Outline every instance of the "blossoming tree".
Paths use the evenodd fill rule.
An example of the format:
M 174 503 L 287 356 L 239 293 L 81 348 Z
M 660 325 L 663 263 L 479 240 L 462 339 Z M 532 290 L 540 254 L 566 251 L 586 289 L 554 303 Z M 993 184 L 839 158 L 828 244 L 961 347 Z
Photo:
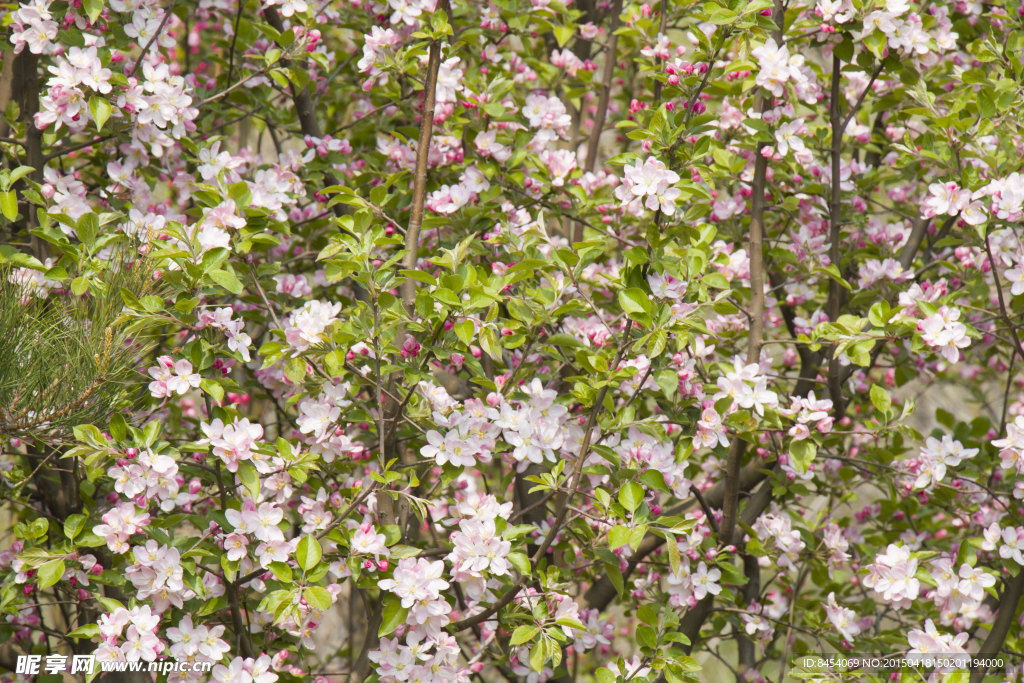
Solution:
M 0 436 L 5 534 L 0 542 L 0 662 L 6 680 L 27 680 L 19 655 L 93 655 L 100 663 L 171 661 L 212 664 L 212 671 L 159 674 L 169 682 L 270 683 L 304 679 L 391 683 L 772 681 L 821 675 L 792 661 L 799 654 L 972 654 L 982 661 L 933 674 L 968 681 L 1021 679 L 1024 576 L 1024 231 L 1024 91 L 1024 8 L 1014 1 L 664 0 L 653 6 L 602 0 L 323 0 L 35 0 L 6 6 L 0 101 L 0 211 Z M 925 398 L 945 387 L 961 405 L 950 411 Z M 126 669 L 102 679 L 150 681 L 153 674 Z M 878 681 L 900 671 L 857 672 Z

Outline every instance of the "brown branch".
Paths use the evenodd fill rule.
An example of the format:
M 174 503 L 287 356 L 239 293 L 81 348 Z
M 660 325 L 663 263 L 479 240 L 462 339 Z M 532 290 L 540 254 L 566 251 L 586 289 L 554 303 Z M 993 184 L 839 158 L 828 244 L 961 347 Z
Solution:
M 59 148 L 43 157 L 43 164 L 54 159 L 71 153 L 106 141 L 117 137 L 123 131 L 118 131 L 92 140 L 66 147 Z
M 715 534 L 719 533 L 719 527 L 712 510 L 700 491 L 696 486 L 691 484 L 690 490 L 700 506 L 707 520 L 709 526 Z
M 511 603 L 525 585 L 527 580 L 527 576 L 521 576 L 512 587 L 508 590 L 490 607 L 475 615 L 451 624 L 454 628 L 454 632 L 458 632 L 464 630 L 474 627 L 486 621 L 504 607 Z
M 666 31 L 668 10 L 668 4 L 667 0 L 661 0 L 659 14 L 659 35 L 664 35 Z M 660 102 L 663 88 L 661 81 L 655 77 L 653 99 L 656 105 Z M 659 57 L 657 61 L 659 76 L 664 66 L 664 60 Z
M 316 117 L 308 85 L 300 91 L 296 91 L 294 84 L 289 81 L 289 87 L 300 125 L 303 134 L 316 138 L 323 138 L 322 132 Z M 279 33 L 286 32 L 282 20 L 274 6 L 268 6 L 262 11 L 269 25 Z M 331 185 L 337 184 L 331 176 L 325 174 L 325 179 Z M 286 67 L 290 66 L 290 61 L 284 59 L 280 62 Z
M 605 609 L 618 594 L 615 588 L 608 576 L 603 576 L 586 591 L 581 600 L 581 608 L 595 608 L 600 611 Z M 665 539 L 649 533 L 640 544 L 628 562 L 627 570 L 623 574 L 623 581 L 627 580 L 634 570 L 649 555 L 665 543 Z M 750 491 L 767 478 L 763 471 L 766 466 L 763 462 L 752 462 L 740 469 L 740 491 Z M 721 508 L 725 490 L 725 481 L 720 481 L 705 493 L 704 498 L 710 508 Z M 683 515 L 698 509 L 698 502 L 694 497 L 665 513 L 671 515 Z M 749 503 L 744 509 L 742 518 L 745 524 L 749 510 L 752 515 L 754 511 Z M 761 492 L 760 489 L 750 501 L 754 501 Z
M 435 40 L 430 43 L 428 58 L 427 76 L 424 88 L 424 104 L 416 153 L 416 161 L 412 202 L 409 221 L 406 232 L 405 247 L 407 252 L 403 260 L 403 267 L 409 271 L 417 268 L 419 239 L 422 223 L 426 189 L 429 152 L 432 134 L 436 99 L 436 87 L 441 58 L 441 40 Z M 411 312 L 414 308 L 416 293 L 416 282 L 410 278 L 403 283 L 401 288 L 402 300 L 406 310 Z M 443 13 L 448 3 L 442 3 L 440 8 Z
M 1024 592 L 1024 571 L 1020 571 L 1016 577 L 1007 579 L 1005 589 L 999 603 L 998 612 L 990 633 L 973 659 L 983 659 L 993 657 L 1000 652 L 1010 629 L 1015 621 L 1017 607 Z M 972 670 L 969 683 L 981 683 L 987 672 L 987 667 Z
M 177 3 L 177 0 L 173 0 L 170 6 L 167 10 L 159 26 L 146 44 L 128 76 L 129 79 L 133 78 L 136 74 L 142 63 L 146 55 L 165 27 Z
M 838 269 L 841 259 L 840 251 L 841 229 L 841 156 L 843 131 L 849 119 L 843 120 L 841 111 L 840 88 L 842 61 L 835 52 L 833 56 L 830 106 L 831 146 L 830 255 L 831 264 Z M 846 414 L 842 390 L 842 371 L 837 356 L 838 345 L 833 344 L 829 355 L 828 374 L 828 386 L 837 422 Z M 840 285 L 834 278 L 830 278 L 827 305 L 827 311 L 830 321 L 835 323 L 840 315 L 842 292 Z
M 877 67 L 867 85 L 842 122 L 841 131 L 845 132 L 846 127 L 856 114 L 882 70 L 884 65 L 884 60 Z
M 233 629 L 238 643 L 239 650 L 243 658 L 253 657 L 252 646 L 248 634 L 243 627 L 238 590 L 238 586 L 233 582 L 225 585 L 229 603 Z M 221 465 L 218 461 L 215 474 L 220 492 L 221 510 L 228 510 L 226 491 L 223 481 Z M 208 416 L 211 420 L 213 416 L 213 406 L 211 397 L 206 393 L 205 398 Z M 249 576 L 250 580 L 255 577 Z
M 758 363 L 763 339 L 763 331 L 765 302 L 764 291 L 763 240 L 766 229 L 764 222 L 765 203 L 764 198 L 766 187 L 768 160 L 762 153 L 767 143 L 759 143 L 757 147 L 752 192 L 751 220 L 749 229 L 750 297 L 750 325 L 746 359 L 747 363 Z M 739 499 L 739 474 L 746 443 L 737 437 L 730 445 L 725 472 L 725 494 L 722 507 L 723 514 L 718 537 L 720 545 L 727 545 L 731 543 L 738 513 Z M 765 91 L 762 95 L 762 112 L 770 110 L 773 98 Z
M 617 47 L 618 37 L 615 33 L 619 25 L 619 16 L 622 10 L 622 0 L 614 0 L 611 12 L 608 47 L 605 57 L 603 77 L 596 111 L 592 123 L 592 128 L 588 142 L 585 166 L 585 171 L 592 173 L 596 168 L 600 138 L 602 134 L 606 118 L 614 72 L 617 61 Z M 584 235 L 584 227 L 582 223 L 576 222 L 573 231 L 573 242 L 582 242 Z
M 531 559 L 531 565 L 535 567 L 553 542 L 564 521 L 573 498 L 577 490 L 582 474 L 583 463 L 589 453 L 590 443 L 600 410 L 610 386 L 606 384 L 599 393 L 591 410 L 581 447 L 574 468 L 571 486 L 556 515 L 555 522 Z M 455 623 L 455 632 L 474 627 L 485 621 L 513 600 L 526 583 L 527 577 L 521 576 L 514 585 L 489 608 L 483 612 Z M 610 367 L 613 371 L 617 368 L 629 343 L 629 336 L 632 326 L 632 321 L 628 321 L 625 329 L 614 361 Z
M 996 262 L 993 257 L 990 245 L 988 234 L 986 232 L 985 241 L 985 248 L 991 265 L 993 277 L 996 288 L 1000 311 L 1002 317 L 1009 329 L 1016 345 L 1015 351 L 1019 354 L 1022 360 L 1024 360 L 1024 350 L 1016 328 L 1008 314 L 1005 304 L 1004 298 L 997 270 Z

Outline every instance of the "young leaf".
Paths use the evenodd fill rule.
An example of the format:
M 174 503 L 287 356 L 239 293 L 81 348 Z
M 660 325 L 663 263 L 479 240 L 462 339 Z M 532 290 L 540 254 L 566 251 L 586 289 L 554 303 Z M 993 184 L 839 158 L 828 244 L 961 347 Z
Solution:
M 521 625 L 513 633 L 510 641 L 510 645 L 519 645 L 531 641 L 536 635 L 541 630 L 539 626 L 533 625 Z
M 319 586 L 312 586 L 304 590 L 303 596 L 308 604 L 318 610 L 326 610 L 331 607 L 332 601 L 331 594 L 324 588 Z
M 260 483 L 258 474 L 252 464 L 247 461 L 239 462 L 238 470 L 238 474 L 243 483 L 253 499 L 258 498 L 260 491 Z
M 53 560 L 42 565 L 38 571 L 38 585 L 40 589 L 44 589 L 57 583 L 61 578 L 65 571 L 65 566 L 63 560 Z
M 16 219 L 18 212 L 16 195 L 14 191 L 10 191 L 0 193 L 0 209 L 9 221 L 13 221 Z
M 90 99 L 89 108 L 95 122 L 97 131 L 102 131 L 105 124 L 110 117 L 111 113 L 111 105 L 105 98 L 98 96 L 94 96 Z
M 299 542 L 296 551 L 295 557 L 296 561 L 302 569 L 309 571 L 318 564 L 322 556 L 322 549 L 316 538 L 310 535 L 305 535 Z
M 385 608 L 382 617 L 382 622 L 378 632 L 378 636 L 382 637 L 391 633 L 407 621 L 408 613 L 408 609 L 401 607 L 401 600 L 395 599 L 388 604 Z
M 618 500 L 623 507 L 630 512 L 634 512 L 639 506 L 644 498 L 644 492 L 642 486 L 634 482 L 630 481 L 623 484 L 619 491 Z

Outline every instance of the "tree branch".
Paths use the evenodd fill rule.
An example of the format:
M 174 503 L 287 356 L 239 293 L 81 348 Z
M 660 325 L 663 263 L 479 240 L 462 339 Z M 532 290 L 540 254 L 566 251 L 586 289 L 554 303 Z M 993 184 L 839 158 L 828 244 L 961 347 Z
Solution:
M 592 173 L 596 168 L 600 138 L 603 132 L 608 106 L 614 71 L 617 61 L 617 48 L 618 36 L 615 32 L 619 25 L 619 16 L 622 10 L 622 0 L 614 0 L 611 12 L 609 31 L 608 49 L 605 55 L 604 70 L 597 108 L 592 123 L 592 128 L 588 142 L 585 166 L 585 171 Z M 582 223 L 576 222 L 573 231 L 573 242 L 583 241 L 584 227 Z
M 424 87 L 424 104 L 416 153 L 416 163 L 414 177 L 413 195 L 409 221 L 406 233 L 405 247 L 407 253 L 403 260 L 403 267 L 408 270 L 415 270 L 417 265 L 419 240 L 424 208 L 429 152 L 432 134 L 436 99 L 436 87 L 441 58 L 441 42 L 437 40 L 431 42 L 428 55 L 427 76 Z M 416 294 L 416 282 L 410 278 L 403 283 L 401 291 L 403 303 L 407 311 L 413 311 Z M 443 2 L 440 7 L 441 11 L 445 11 L 447 3 Z
M 1005 589 L 999 603 L 997 615 L 989 635 L 974 658 L 983 659 L 995 656 L 1000 652 L 1010 628 L 1014 624 L 1018 605 L 1024 590 L 1024 571 L 1020 571 L 1016 577 L 1007 579 Z M 978 668 L 971 671 L 969 683 L 981 683 L 987 672 L 987 668 Z
M 830 108 L 831 144 L 831 190 L 830 213 L 830 256 L 831 264 L 838 268 L 841 260 L 840 250 L 841 232 L 841 161 L 842 139 L 845 126 L 849 119 L 843 120 L 841 110 L 841 93 L 840 86 L 842 61 L 835 51 L 833 55 Z M 842 381 L 841 369 L 837 356 L 838 345 L 833 344 L 829 354 L 828 375 L 828 385 L 837 421 L 842 419 L 845 414 L 845 406 L 842 391 Z M 835 323 L 840 315 L 842 292 L 840 285 L 834 278 L 830 278 L 827 305 L 827 311 L 830 321 Z
M 1004 298 L 997 270 L 997 266 L 992 254 L 988 234 L 986 233 L 985 240 L 985 248 L 991 265 L 993 277 L 997 293 L 1001 316 L 1008 327 L 1014 340 L 1016 346 L 1015 350 L 1020 356 L 1024 361 L 1024 348 L 1019 337 L 1016 326 L 1012 321 L 1008 314 L 1005 304 Z

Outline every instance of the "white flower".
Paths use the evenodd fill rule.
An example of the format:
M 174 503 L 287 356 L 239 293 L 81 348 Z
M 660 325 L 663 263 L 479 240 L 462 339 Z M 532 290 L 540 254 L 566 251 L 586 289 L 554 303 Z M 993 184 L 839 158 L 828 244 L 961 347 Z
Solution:
M 692 587 L 694 597 L 699 600 L 704 598 L 708 594 L 717 595 L 722 591 L 721 586 L 717 583 L 720 579 L 722 575 L 721 570 L 714 568 L 709 571 L 705 563 L 700 561 L 696 571 L 690 576 L 690 583 Z

